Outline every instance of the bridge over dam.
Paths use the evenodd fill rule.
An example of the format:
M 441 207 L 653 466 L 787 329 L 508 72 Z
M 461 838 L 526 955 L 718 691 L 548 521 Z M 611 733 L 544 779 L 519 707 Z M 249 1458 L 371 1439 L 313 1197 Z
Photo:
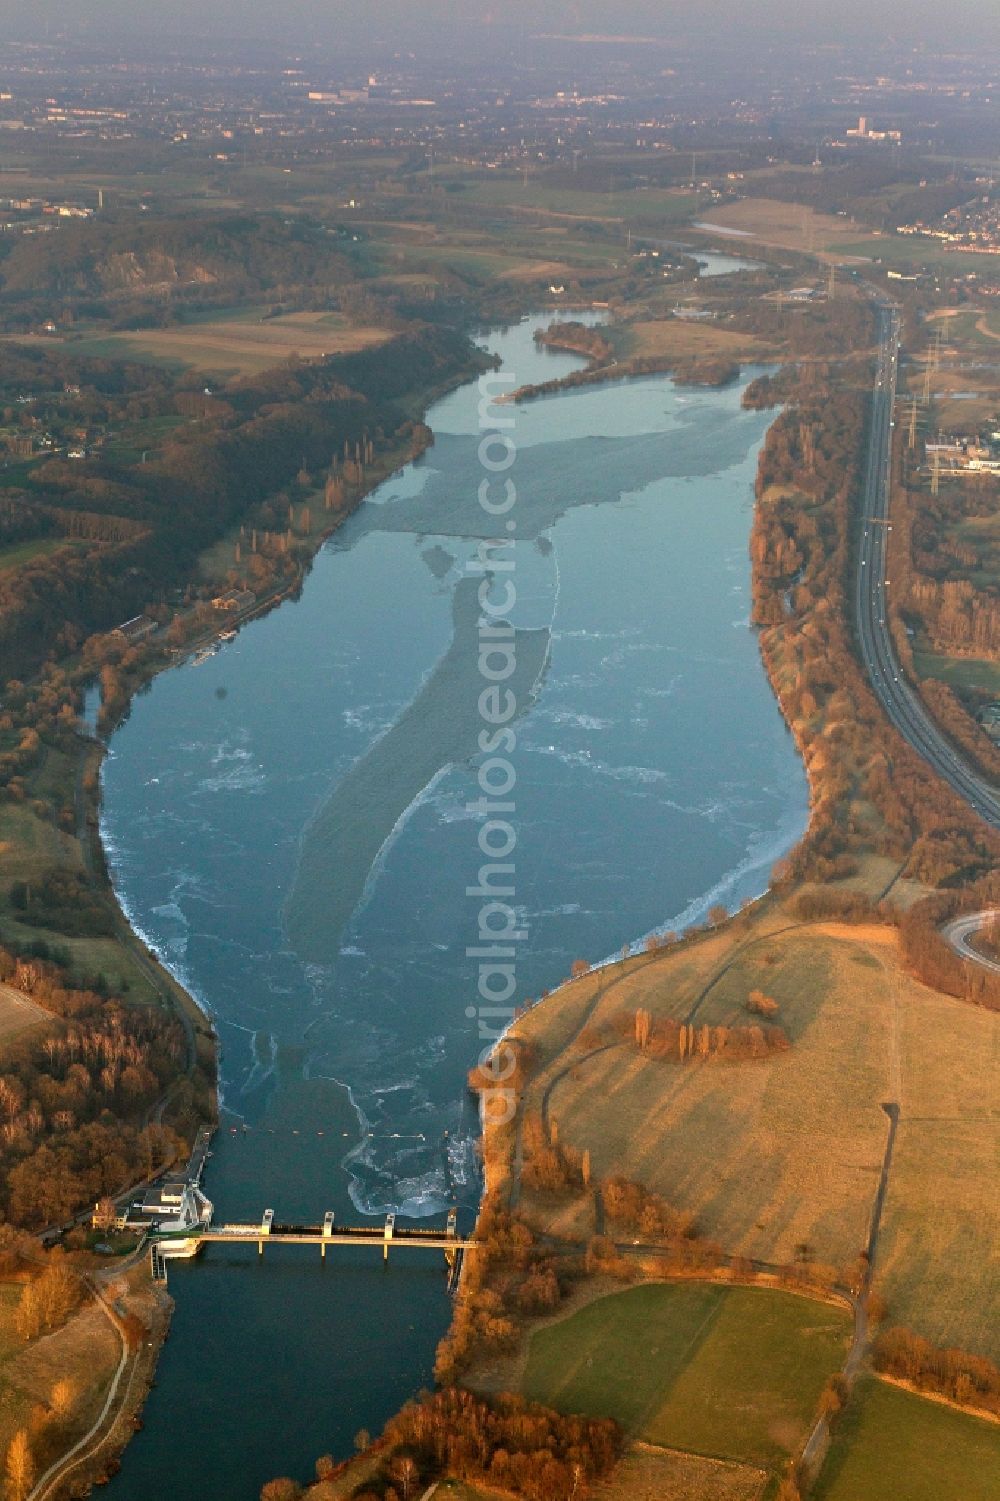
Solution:
M 273 1210 L 267 1209 L 259 1222 L 213 1225 L 211 1221 L 183 1228 L 164 1228 L 153 1224 L 147 1231 L 154 1279 L 165 1281 L 167 1259 L 195 1257 L 203 1245 L 256 1244 L 261 1256 L 266 1244 L 316 1246 L 324 1260 L 328 1247 L 369 1246 L 381 1248 L 384 1262 L 388 1262 L 391 1247 L 443 1252 L 449 1272 L 449 1287 L 457 1285 L 464 1253 L 475 1246 L 475 1241 L 458 1235 L 456 1210 L 449 1212 L 446 1228 L 397 1227 L 395 1214 L 389 1214 L 383 1224 L 366 1226 L 337 1226 L 333 1212 L 327 1212 L 321 1224 L 285 1224 L 276 1222 Z
M 127 1205 L 114 1221 L 117 1228 L 134 1230 L 141 1235 L 140 1244 L 149 1244 L 153 1279 L 166 1282 L 168 1260 L 195 1258 L 204 1245 L 256 1244 L 261 1256 L 267 1243 L 318 1247 L 323 1260 L 329 1247 L 380 1246 L 384 1262 L 388 1262 L 391 1246 L 442 1252 L 448 1269 L 450 1290 L 458 1286 L 465 1251 L 472 1249 L 476 1242 L 458 1235 L 458 1207 L 450 1209 L 444 1229 L 398 1225 L 395 1212 L 387 1213 L 384 1222 L 358 1226 L 337 1224 L 333 1210 L 325 1213 L 321 1224 L 283 1223 L 275 1220 L 275 1210 L 266 1208 L 259 1221 L 214 1225 L 214 1207 L 200 1187 L 214 1132 L 208 1126 L 200 1130 L 185 1170 L 168 1174 L 148 1188 L 144 1196 Z

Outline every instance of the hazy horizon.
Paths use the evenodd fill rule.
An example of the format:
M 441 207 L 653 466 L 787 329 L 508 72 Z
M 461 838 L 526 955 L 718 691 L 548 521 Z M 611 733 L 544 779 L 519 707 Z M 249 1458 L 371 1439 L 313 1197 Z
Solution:
M 164 0 L 156 5 L 134 0 L 75 0 L 68 14 L 65 0 L 0 0 L 0 34 L 28 37 L 114 29 L 114 40 L 153 33 L 196 36 L 236 33 L 243 39 L 279 34 L 290 42 L 342 38 L 346 43 L 394 41 L 409 46 L 446 26 L 469 36 L 486 25 L 500 32 L 529 28 L 530 32 L 574 36 L 659 37 L 686 31 L 725 30 L 726 37 L 751 39 L 760 33 L 817 38 L 825 43 L 883 36 L 919 47 L 923 41 L 953 39 L 958 49 L 1000 32 L 1000 15 L 993 0 L 953 0 L 944 13 L 936 0 L 893 0 L 877 8 L 865 0 L 701 0 L 696 9 L 682 0 L 621 0 L 611 8 L 600 0 L 505 0 L 371 0 L 362 7 L 354 0 L 285 0 L 279 11 L 267 0 Z

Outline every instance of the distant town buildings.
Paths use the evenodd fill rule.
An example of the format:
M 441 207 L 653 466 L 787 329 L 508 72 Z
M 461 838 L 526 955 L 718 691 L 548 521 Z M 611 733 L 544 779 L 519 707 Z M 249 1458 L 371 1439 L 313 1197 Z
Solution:
M 917 221 L 896 225 L 896 232 L 901 235 L 916 236 L 937 239 L 956 251 L 979 254 L 1000 254 L 1000 203 L 991 192 L 978 193 L 967 202 L 950 210 L 935 222 Z
M 855 128 L 848 128 L 845 135 L 851 139 L 879 142 L 887 141 L 898 144 L 903 139 L 900 130 L 871 130 L 867 116 L 861 115 Z

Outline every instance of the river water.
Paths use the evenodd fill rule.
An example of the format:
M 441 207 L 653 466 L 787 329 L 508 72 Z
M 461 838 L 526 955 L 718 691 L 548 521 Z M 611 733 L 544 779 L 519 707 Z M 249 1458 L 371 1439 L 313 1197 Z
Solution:
M 516 483 L 506 574 L 516 584 L 513 749 L 514 905 L 521 929 L 516 1000 L 535 998 L 566 975 L 574 958 L 599 961 L 653 930 L 697 920 L 714 901 L 734 906 L 763 890 L 772 862 L 799 837 L 807 818 L 805 777 L 764 675 L 749 618 L 748 540 L 757 455 L 769 417 L 740 407 L 742 385 L 706 391 L 655 377 L 492 410 L 512 419 L 513 466 L 499 477 L 484 470 L 476 382 L 443 399 L 429 415 L 436 445 L 370 497 L 319 554 L 300 597 L 248 627 L 209 661 L 164 672 L 135 702 L 104 763 L 102 830 L 117 891 L 133 923 L 214 1017 L 220 1038 L 224 1121 L 204 1183 L 221 1221 L 256 1219 L 270 1206 L 280 1221 L 359 1220 L 391 1209 L 434 1224 L 453 1200 L 470 1223 L 477 1199 L 476 1128 L 463 1080 L 478 1051 L 475 943 L 482 900 L 469 896 L 481 866 L 477 736 L 481 728 L 476 557 L 496 528 L 477 499 L 481 481 Z M 169 1270 L 177 1310 L 145 1418 L 108 1493 L 118 1501 L 164 1501 L 178 1491 L 248 1501 L 273 1474 L 308 1476 L 317 1453 L 346 1454 L 359 1427 L 374 1429 L 431 1375 L 434 1347 L 449 1318 L 442 1266 L 434 1254 L 396 1251 L 387 1272 L 375 1253 L 333 1251 L 323 1266 L 307 1252 L 271 1247 L 261 1263 L 253 1249 L 217 1248 Z M 537 348 L 532 334 L 548 317 L 488 336 L 512 386 L 553 378 L 578 366 L 574 357 Z
M 697 260 L 699 268 L 698 275 L 702 279 L 728 275 L 743 270 L 757 270 L 761 263 L 695 247 L 683 247 L 688 255 L 694 256 Z

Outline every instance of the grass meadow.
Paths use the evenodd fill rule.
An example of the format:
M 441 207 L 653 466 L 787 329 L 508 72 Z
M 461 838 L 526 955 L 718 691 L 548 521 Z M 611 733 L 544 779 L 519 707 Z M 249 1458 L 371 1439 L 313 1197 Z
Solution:
M 307 359 L 354 352 L 386 342 L 392 336 L 384 329 L 353 326 L 337 313 L 301 312 L 265 319 L 257 308 L 239 314 L 207 321 L 198 320 L 172 327 L 75 338 L 65 343 L 66 350 L 76 355 L 146 361 L 179 369 L 192 369 L 218 376 L 252 375 L 294 357 Z
M 857 1389 L 836 1430 L 831 1449 L 812 1495 L 814 1501 L 994 1501 L 1000 1479 L 1000 1427 L 869 1377 Z
M 934 1339 L 1000 1357 L 1000 1289 L 989 1275 L 998 1205 L 995 1169 L 1000 1017 L 931 991 L 909 977 L 901 963 L 894 929 L 795 923 L 771 903 L 755 919 L 568 985 L 518 1022 L 518 1032 L 536 1047 L 537 1071 L 528 1089 L 526 1109 L 538 1112 L 542 1099 L 563 1143 L 590 1151 L 595 1180 L 616 1172 L 643 1184 L 695 1218 L 697 1228 L 729 1252 L 770 1262 L 791 1263 L 801 1243 L 834 1273 L 852 1263 L 865 1243 L 888 1134 L 883 1101 L 898 1100 L 900 1120 L 881 1229 L 876 1283 L 888 1300 L 892 1319 Z M 636 1010 L 714 1025 L 747 1023 L 746 997 L 756 987 L 775 999 L 791 1046 L 758 1061 L 697 1060 L 683 1064 L 642 1054 L 624 1034 Z M 571 1203 L 552 1196 L 546 1221 L 533 1194 L 524 1205 L 543 1224 Z
M 524 1379 L 525 1396 L 564 1411 L 616 1417 L 630 1437 L 658 1445 L 760 1466 L 780 1464 L 807 1430 L 825 1380 L 844 1360 L 851 1320 L 845 1311 L 785 1293 L 743 1287 L 653 1283 L 609 1295 L 536 1332 L 531 1341 Z

